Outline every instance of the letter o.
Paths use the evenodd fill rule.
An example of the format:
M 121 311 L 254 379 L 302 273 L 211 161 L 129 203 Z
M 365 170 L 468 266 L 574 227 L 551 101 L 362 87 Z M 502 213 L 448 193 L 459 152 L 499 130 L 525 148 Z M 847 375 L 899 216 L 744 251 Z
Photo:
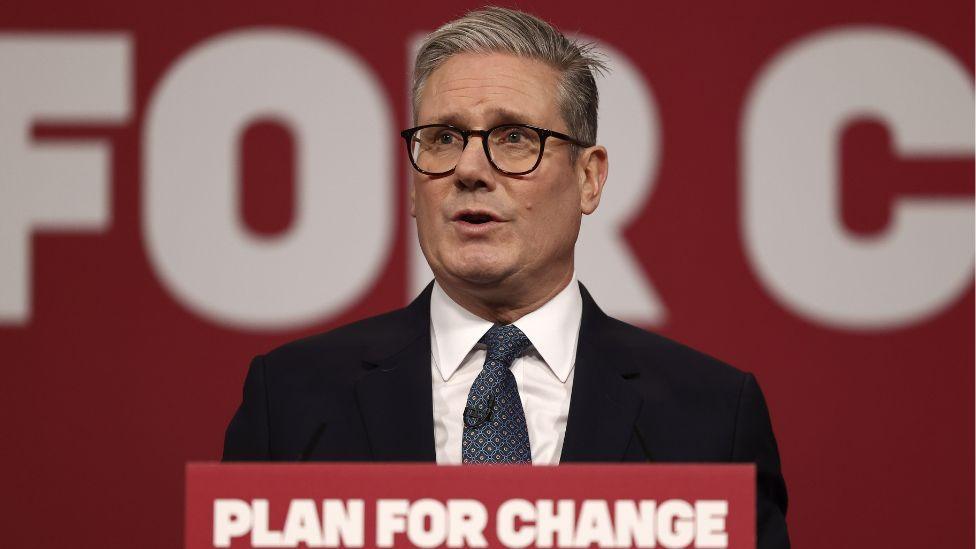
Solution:
M 393 234 L 391 119 L 380 82 L 354 53 L 323 37 L 293 30 L 240 30 L 212 38 L 183 55 L 166 74 L 149 102 L 144 131 L 143 218 L 146 249 L 162 283 L 181 303 L 202 316 L 220 324 L 253 329 L 285 329 L 305 325 L 341 311 L 367 290 L 384 265 Z M 240 134 L 256 118 L 278 119 L 296 135 L 296 203 L 294 223 L 285 234 L 269 239 L 249 234 L 239 216 L 237 141 Z
M 447 511 L 445 505 L 436 499 L 420 499 L 411 505 L 408 517 L 407 537 L 414 545 L 424 548 L 432 548 L 444 544 L 447 536 Z M 429 518 L 430 525 L 428 529 L 425 524 Z

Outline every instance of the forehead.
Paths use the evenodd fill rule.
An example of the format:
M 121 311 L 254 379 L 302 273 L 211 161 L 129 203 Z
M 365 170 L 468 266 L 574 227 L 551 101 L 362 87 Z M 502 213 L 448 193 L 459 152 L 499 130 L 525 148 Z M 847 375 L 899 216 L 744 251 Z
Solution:
M 418 103 L 417 120 L 419 124 L 434 123 L 448 123 L 469 127 L 485 126 L 496 123 L 519 122 L 560 129 L 558 103 L 558 72 L 541 61 L 504 54 L 482 54 L 464 53 L 452 56 L 431 74 L 426 81 Z

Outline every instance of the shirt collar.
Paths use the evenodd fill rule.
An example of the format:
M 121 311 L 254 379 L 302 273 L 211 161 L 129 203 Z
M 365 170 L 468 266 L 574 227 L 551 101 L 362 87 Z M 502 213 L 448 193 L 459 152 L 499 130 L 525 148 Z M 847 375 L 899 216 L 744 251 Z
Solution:
M 574 366 L 582 311 L 582 299 L 575 274 L 567 286 L 539 308 L 523 316 L 514 323 L 529 339 L 538 353 L 561 383 L 565 383 Z M 480 339 L 493 323 L 471 313 L 452 300 L 435 281 L 430 303 L 432 346 L 436 366 L 443 380 L 448 381 Z

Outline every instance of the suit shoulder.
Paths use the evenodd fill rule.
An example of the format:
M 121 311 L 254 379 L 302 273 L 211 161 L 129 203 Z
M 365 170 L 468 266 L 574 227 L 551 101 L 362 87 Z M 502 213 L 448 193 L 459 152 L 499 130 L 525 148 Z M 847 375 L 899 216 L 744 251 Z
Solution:
M 670 378 L 694 380 L 698 383 L 707 383 L 739 388 L 745 380 L 747 373 L 718 359 L 684 344 L 611 317 L 607 317 L 609 321 L 606 338 L 620 353 L 630 358 L 630 362 L 642 370 L 653 370 Z
M 265 360 L 275 363 L 284 363 L 305 362 L 311 360 L 320 360 L 325 356 L 337 357 L 352 355 L 360 357 L 365 349 L 375 347 L 387 347 L 395 344 L 410 332 L 411 322 L 407 309 L 403 308 L 360 320 L 317 334 L 298 339 L 281 345 L 265 354 Z

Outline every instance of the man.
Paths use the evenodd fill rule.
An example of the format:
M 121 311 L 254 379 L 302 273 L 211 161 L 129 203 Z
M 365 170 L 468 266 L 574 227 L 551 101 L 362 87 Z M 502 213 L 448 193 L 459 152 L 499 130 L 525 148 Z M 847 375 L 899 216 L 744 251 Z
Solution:
M 402 133 L 415 175 L 409 197 L 422 248 L 436 279 L 409 307 L 284 346 L 254 360 L 245 383 L 243 403 L 228 427 L 224 453 L 226 460 L 323 460 L 432 461 L 446 464 L 492 462 L 555 464 L 573 461 L 756 462 L 758 474 L 758 533 L 761 547 L 786 547 L 786 493 L 766 406 L 754 377 L 673 342 L 606 316 L 575 278 L 574 251 L 582 216 L 596 211 L 608 173 L 608 151 L 596 144 L 597 94 L 593 73 L 604 68 L 587 47 L 574 44 L 545 22 L 517 11 L 489 7 L 451 22 L 428 37 L 418 55 L 412 92 L 416 126 Z

